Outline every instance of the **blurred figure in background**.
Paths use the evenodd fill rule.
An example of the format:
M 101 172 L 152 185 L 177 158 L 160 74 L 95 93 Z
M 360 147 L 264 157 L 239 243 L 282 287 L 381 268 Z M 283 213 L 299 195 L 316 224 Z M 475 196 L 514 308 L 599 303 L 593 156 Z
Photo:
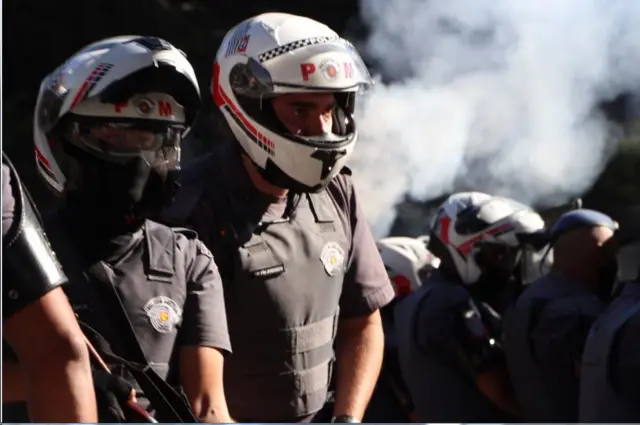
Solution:
M 505 348 L 510 372 L 524 419 L 528 422 L 540 422 L 553 421 L 578 422 L 578 404 L 580 363 L 586 338 L 592 324 L 602 311 L 609 299 L 617 274 L 617 246 L 614 236 L 617 231 L 617 223 L 598 211 L 580 209 L 563 214 L 549 231 L 550 246 L 554 251 L 554 261 L 550 272 L 529 286 L 520 297 L 506 318 L 505 335 Z
M 433 221 L 428 248 L 440 261 L 439 267 L 424 281 L 419 289 L 398 302 L 395 313 L 396 329 L 400 367 L 415 407 L 418 422 L 511 422 L 517 417 L 518 412 L 507 372 L 501 341 L 502 327 L 501 313 L 505 303 L 503 293 L 516 281 L 520 286 L 519 265 L 526 245 L 524 241 L 544 229 L 544 222 L 538 214 L 529 208 L 510 199 L 497 197 L 478 192 L 464 192 L 451 195 L 441 206 Z
M 377 245 L 387 272 L 396 292 L 396 297 L 393 302 L 381 309 L 381 313 L 385 337 L 385 353 L 381 373 L 364 418 L 365 422 L 379 422 L 386 423 L 411 422 L 417 419 L 413 413 L 414 409 L 410 395 L 403 380 L 398 360 L 397 345 L 395 332 L 394 309 L 396 302 L 419 288 L 422 283 L 439 264 L 439 260 L 429 252 L 426 246 L 429 236 L 425 238 L 395 237 L 384 238 L 377 241 Z

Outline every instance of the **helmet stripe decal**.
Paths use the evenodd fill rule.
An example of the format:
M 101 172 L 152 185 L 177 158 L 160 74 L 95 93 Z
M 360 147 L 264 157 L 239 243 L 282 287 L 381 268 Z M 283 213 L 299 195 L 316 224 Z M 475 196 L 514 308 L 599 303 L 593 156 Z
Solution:
M 322 43 L 326 43 L 340 39 L 338 36 L 324 36 L 322 37 L 316 37 L 299 40 L 272 49 L 257 56 L 260 62 L 264 62 L 294 50 L 308 46 Z
M 250 132 L 248 128 L 243 124 L 241 120 L 233 111 L 229 105 L 224 105 L 224 108 L 234 120 L 238 125 L 245 133 L 249 138 L 261 148 L 266 151 L 269 155 L 274 156 L 274 150 L 261 140 L 254 134 Z
M 511 227 L 511 223 L 504 223 L 500 225 L 495 227 L 494 227 L 471 239 L 456 247 L 459 251 L 465 255 L 468 255 L 472 248 L 474 244 L 481 240 L 488 235 L 494 235 L 507 229 Z
M 45 155 L 39 150 L 37 146 L 35 148 L 36 163 L 44 173 L 54 181 L 58 182 L 58 180 L 55 175 L 55 174 L 51 168 L 51 166 Z
M 110 69 L 115 65 L 107 63 L 99 63 L 87 78 L 76 95 L 69 109 L 73 109 L 80 101 L 84 100 L 91 91 Z
M 218 83 L 220 69 L 218 64 L 216 62 L 213 68 L 213 77 L 212 92 L 216 105 L 225 109 L 234 120 L 250 137 L 250 138 L 264 150 L 272 156 L 275 154 L 275 144 L 268 138 L 260 132 L 248 121 L 244 115 L 231 100 Z

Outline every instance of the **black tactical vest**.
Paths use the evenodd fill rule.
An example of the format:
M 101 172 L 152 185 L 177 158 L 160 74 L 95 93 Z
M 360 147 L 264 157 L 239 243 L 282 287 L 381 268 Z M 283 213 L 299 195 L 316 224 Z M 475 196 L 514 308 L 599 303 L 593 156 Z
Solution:
M 620 295 L 594 324 L 586 343 L 582 361 L 579 416 L 580 422 L 622 422 L 635 423 L 640 422 L 640 408 L 637 402 L 640 398 L 640 388 L 635 396 L 629 394 L 625 399 L 617 392 L 612 382 L 611 366 L 615 337 L 626 322 L 640 311 L 640 284 L 631 281 L 625 287 Z

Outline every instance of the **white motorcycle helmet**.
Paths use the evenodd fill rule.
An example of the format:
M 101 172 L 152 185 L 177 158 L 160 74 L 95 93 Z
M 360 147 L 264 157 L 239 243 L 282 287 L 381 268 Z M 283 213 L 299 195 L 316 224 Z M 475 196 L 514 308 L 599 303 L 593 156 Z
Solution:
M 283 13 L 265 13 L 243 21 L 227 33 L 216 55 L 211 86 L 213 99 L 222 112 L 237 141 L 265 179 L 275 185 L 300 191 L 318 191 L 327 185 L 345 165 L 354 148 L 358 136 L 354 115 L 357 95 L 368 90 L 373 83 L 367 69 L 353 45 L 325 25 L 309 18 Z M 332 114 L 333 126 L 331 133 L 309 136 L 292 133 L 276 116 L 270 101 L 275 97 L 293 93 L 335 93 L 336 105 Z
M 161 38 L 131 35 L 109 38 L 91 44 L 78 51 L 53 72 L 45 77 L 41 84 L 34 113 L 34 137 L 37 168 L 47 184 L 57 195 L 81 185 L 82 177 L 72 158 L 66 154 L 64 145 L 69 143 L 102 160 L 118 163 L 140 155 L 149 161 L 166 161 L 178 166 L 180 154 L 179 142 L 189 131 L 200 109 L 201 101 L 198 83 L 193 69 L 183 52 Z
M 384 265 L 388 273 L 395 290 L 397 297 L 403 297 L 418 289 L 421 285 L 428 272 L 438 267 L 440 260 L 437 258 L 428 250 L 424 241 L 416 238 L 404 237 L 388 237 L 378 240 L 376 243 Z
M 528 207 L 512 199 L 494 196 L 479 192 L 460 192 L 452 195 L 442 204 L 432 222 L 430 239 L 428 249 L 441 259 L 440 269 L 455 273 L 465 285 L 472 285 L 478 281 L 486 267 L 498 267 L 507 273 L 514 272 L 521 259 L 528 239 L 544 232 L 544 222 L 540 215 Z

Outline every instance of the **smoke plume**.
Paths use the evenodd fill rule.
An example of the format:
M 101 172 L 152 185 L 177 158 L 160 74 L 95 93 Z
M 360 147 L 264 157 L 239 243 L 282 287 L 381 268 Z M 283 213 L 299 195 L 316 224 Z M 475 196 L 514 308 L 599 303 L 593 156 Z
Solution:
M 640 59 L 640 0 L 361 0 L 361 16 L 371 30 L 360 50 L 383 77 L 365 100 L 358 120 L 360 137 L 351 165 L 355 172 L 357 189 L 376 236 L 385 236 L 395 215 L 393 206 L 408 194 L 416 199 L 427 200 L 455 190 L 479 190 L 511 197 L 530 205 L 545 206 L 561 202 L 588 189 L 601 171 L 612 150 L 611 128 L 595 105 L 637 87 Z

